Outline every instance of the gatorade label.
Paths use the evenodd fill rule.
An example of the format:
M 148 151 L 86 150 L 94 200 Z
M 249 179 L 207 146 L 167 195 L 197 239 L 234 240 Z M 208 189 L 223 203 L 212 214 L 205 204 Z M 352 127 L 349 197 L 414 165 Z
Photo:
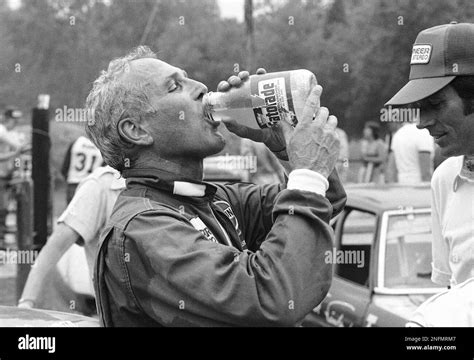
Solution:
M 294 127 L 297 122 L 294 110 L 290 84 L 290 74 L 287 72 L 280 72 L 266 75 L 262 75 L 251 79 L 251 93 L 253 96 L 253 109 L 256 120 L 260 128 L 272 127 L 277 123 L 282 120 L 283 116 L 290 115 Z

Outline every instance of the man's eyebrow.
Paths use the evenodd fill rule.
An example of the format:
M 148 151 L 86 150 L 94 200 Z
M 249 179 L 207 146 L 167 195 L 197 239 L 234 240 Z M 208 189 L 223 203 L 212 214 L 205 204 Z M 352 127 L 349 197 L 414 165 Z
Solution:
M 442 90 L 436 92 L 430 96 L 425 99 L 429 100 L 440 100 L 445 98 L 445 94 Z
M 178 72 L 174 72 L 166 76 L 166 77 L 163 84 L 161 84 L 165 87 L 169 86 L 171 83 L 175 82 L 177 77 L 178 77 Z
M 444 96 L 437 94 L 435 95 L 433 95 L 425 99 L 426 101 L 426 103 L 430 104 L 434 102 L 444 101 Z
M 178 76 L 180 72 L 178 71 L 175 72 L 171 74 L 166 77 L 166 80 L 176 79 Z M 186 71 L 182 70 L 181 71 L 181 75 L 186 78 L 188 77 L 188 75 Z

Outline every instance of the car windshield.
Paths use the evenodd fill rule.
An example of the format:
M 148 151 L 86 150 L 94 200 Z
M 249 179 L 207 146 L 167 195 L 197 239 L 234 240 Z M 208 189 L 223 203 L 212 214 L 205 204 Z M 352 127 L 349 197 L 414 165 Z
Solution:
M 431 281 L 431 263 L 432 259 L 431 244 L 432 240 L 431 225 L 431 216 L 429 212 L 408 212 L 403 214 L 389 215 L 386 237 L 385 266 L 385 287 L 396 289 L 434 288 L 440 287 Z

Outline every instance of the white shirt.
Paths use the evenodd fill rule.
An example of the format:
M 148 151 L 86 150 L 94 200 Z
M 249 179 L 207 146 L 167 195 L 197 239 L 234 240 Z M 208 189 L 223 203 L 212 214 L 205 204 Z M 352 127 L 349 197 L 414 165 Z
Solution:
M 23 133 L 13 130 L 9 130 L 2 124 L 0 124 L 0 153 L 7 153 L 12 151 L 13 147 L 20 147 L 26 143 L 26 137 Z M 8 160 L 0 161 L 0 177 L 6 177 L 10 176 L 14 168 L 14 158 Z
M 4 125 L 2 124 L 0 124 L 0 141 L 6 141 L 8 135 L 8 131 Z
M 5 153 L 10 151 L 10 147 L 8 139 L 8 131 L 4 125 L 0 124 L 0 151 L 1 153 Z M 7 177 L 12 171 L 12 165 L 11 161 L 6 160 L 8 161 L 0 161 L 0 177 Z
M 417 128 L 415 123 L 406 123 L 393 135 L 391 148 L 394 154 L 398 175 L 398 182 L 402 184 L 417 184 L 422 181 L 419 159 L 419 152 L 430 152 L 432 157 L 434 150 L 434 141 L 426 129 L 421 130 Z
M 95 258 L 97 254 L 99 237 L 102 230 L 111 214 L 114 205 L 119 194 L 125 187 L 125 179 L 121 177 L 118 171 L 108 166 L 97 169 L 79 184 L 74 196 L 67 208 L 59 218 L 58 223 L 63 222 L 78 233 L 84 241 L 84 247 L 91 277 L 93 273 Z
M 9 130 L 2 124 L 0 124 L 0 142 L 1 142 L 10 146 L 14 145 L 15 146 L 20 146 L 25 144 L 26 142 L 26 137 L 24 133 L 14 130 L 16 129 Z
M 432 223 L 433 245 L 432 281 L 444 286 L 459 284 L 474 276 L 474 172 L 469 175 L 463 169 L 463 156 L 447 158 L 435 171 L 431 182 L 432 196 Z
M 77 184 L 91 173 L 95 169 L 102 165 L 103 160 L 99 150 L 95 146 L 89 139 L 81 135 L 73 144 L 71 150 L 71 156 L 69 169 L 67 179 L 68 184 Z
M 428 327 L 474 327 L 474 278 L 471 278 L 449 290 L 445 291 L 433 296 L 421 305 L 416 311 L 406 327 L 413 327 L 419 326 Z

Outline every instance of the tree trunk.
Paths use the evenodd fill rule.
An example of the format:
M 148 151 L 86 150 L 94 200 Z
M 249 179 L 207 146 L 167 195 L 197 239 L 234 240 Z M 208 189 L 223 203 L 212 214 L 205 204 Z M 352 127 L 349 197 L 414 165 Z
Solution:
M 246 69 L 252 73 L 256 70 L 255 60 L 256 56 L 255 39 L 254 32 L 253 9 L 253 0 L 245 0 L 244 12 L 245 14 L 246 36 L 247 40 L 246 49 L 247 54 L 246 55 Z

